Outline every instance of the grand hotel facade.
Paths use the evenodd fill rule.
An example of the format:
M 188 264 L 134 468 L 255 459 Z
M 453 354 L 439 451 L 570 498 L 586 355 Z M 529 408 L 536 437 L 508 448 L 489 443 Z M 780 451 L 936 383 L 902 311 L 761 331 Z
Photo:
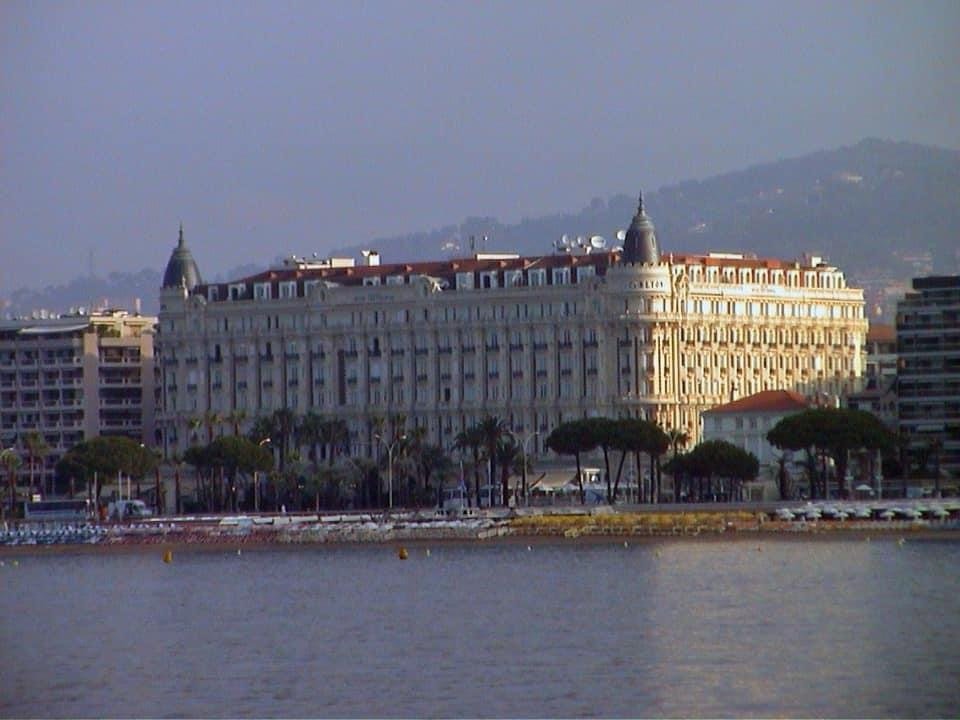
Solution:
M 380 264 L 377 253 L 365 253 L 364 260 L 286 261 L 282 267 L 227 283 L 205 284 L 181 235 L 165 272 L 157 337 L 160 391 L 157 435 L 166 456 L 183 451 L 191 442 L 191 422 L 212 412 L 223 418 L 239 413 L 246 423 L 284 407 L 299 415 L 311 411 L 347 422 L 354 454 L 375 454 L 378 433 L 401 432 L 389 423 L 423 427 L 427 441 L 451 449 L 457 433 L 489 414 L 501 417 L 532 454 L 544 454 L 543 439 L 562 421 L 593 415 L 643 417 L 700 439 L 700 412 L 761 390 L 792 389 L 816 399 L 855 389 L 864 370 L 866 325 L 862 290 L 847 287 L 842 272 L 811 257 L 797 262 L 729 254 L 687 255 L 662 253 L 642 200 L 621 247 L 612 251 L 564 252 L 537 257 L 482 252 L 469 258 L 404 264 Z

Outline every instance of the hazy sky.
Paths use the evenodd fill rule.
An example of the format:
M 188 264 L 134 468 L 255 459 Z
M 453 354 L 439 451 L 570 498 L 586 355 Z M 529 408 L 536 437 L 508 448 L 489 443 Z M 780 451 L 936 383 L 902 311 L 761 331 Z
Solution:
M 204 275 L 294 252 L 302 254 L 457 222 L 469 215 L 491 215 L 506 221 L 584 207 L 591 199 L 696 178 L 875 137 L 960 148 L 960 1 L 940 2 L 571 2 L 422 2 L 236 2 L 121 2 L 0 1 L 0 293 L 67 280 L 86 271 L 92 250 L 97 273 L 165 266 L 181 223 Z

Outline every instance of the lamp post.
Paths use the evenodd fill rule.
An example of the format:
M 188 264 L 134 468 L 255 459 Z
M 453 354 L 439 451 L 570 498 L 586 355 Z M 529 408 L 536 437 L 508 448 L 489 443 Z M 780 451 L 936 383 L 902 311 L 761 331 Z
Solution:
M 407 436 L 405 434 L 398 437 L 392 442 L 388 444 L 378 433 L 373 437 L 386 447 L 388 454 L 388 508 L 392 510 L 393 506 L 393 472 L 392 455 L 394 447 L 400 442 L 406 439 Z
M 260 494 L 259 485 L 259 471 L 255 470 L 253 478 L 254 482 L 254 490 L 255 512 L 259 512 L 259 498 Z M 267 437 L 262 440 L 258 443 L 258 447 L 262 447 L 267 444 L 271 443 L 271 438 Z
M 518 441 L 517 434 L 511 430 L 506 431 L 520 446 L 521 450 L 521 464 L 522 480 L 521 480 L 524 503 L 528 505 L 527 480 L 527 467 L 526 463 L 527 451 L 527 443 L 538 435 L 540 431 L 535 431 L 528 436 L 525 436 Z

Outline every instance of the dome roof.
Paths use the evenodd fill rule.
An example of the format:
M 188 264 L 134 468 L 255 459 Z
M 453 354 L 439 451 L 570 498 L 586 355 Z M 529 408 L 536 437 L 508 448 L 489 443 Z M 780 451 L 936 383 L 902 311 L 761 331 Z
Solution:
M 659 264 L 659 252 L 653 223 L 645 212 L 643 206 L 642 193 L 639 198 L 638 209 L 626 234 L 623 247 L 623 262 L 628 263 Z
M 172 253 L 165 270 L 162 287 L 166 288 L 177 287 L 186 287 L 189 291 L 201 284 L 202 281 L 198 267 L 184 241 L 183 228 L 181 223 L 179 234 L 179 238 L 177 246 Z

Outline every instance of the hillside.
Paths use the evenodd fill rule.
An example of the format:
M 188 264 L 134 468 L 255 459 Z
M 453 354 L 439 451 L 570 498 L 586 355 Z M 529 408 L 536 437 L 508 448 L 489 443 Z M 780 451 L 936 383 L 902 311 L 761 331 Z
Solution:
M 943 274 L 960 273 L 960 152 L 905 143 L 867 139 L 855 145 L 761 165 L 699 181 L 691 181 L 644 192 L 647 209 L 657 226 L 661 249 L 666 252 L 740 251 L 765 256 L 792 258 L 807 252 L 822 255 L 845 271 L 851 283 L 867 288 L 870 306 L 885 306 L 887 315 L 911 277 L 934 271 Z M 560 235 L 601 234 L 612 240 L 617 229 L 626 227 L 636 207 L 636 190 L 604 200 L 595 199 L 579 212 L 551 215 L 506 225 L 493 218 L 467 218 L 460 224 L 402 236 L 377 239 L 363 245 L 339 247 L 331 254 L 358 256 L 362 248 L 378 248 L 386 262 L 470 254 L 472 235 L 474 249 L 519 251 L 524 254 L 545 254 Z M 110 304 L 129 306 L 140 296 L 145 312 L 156 312 L 156 294 L 162 267 L 134 273 L 111 273 L 107 279 L 83 278 L 68 285 L 40 290 L 20 290 L 5 299 L 8 313 L 21 314 L 39 307 L 63 310 L 109 298 Z M 256 266 L 245 266 L 244 272 L 252 272 Z

